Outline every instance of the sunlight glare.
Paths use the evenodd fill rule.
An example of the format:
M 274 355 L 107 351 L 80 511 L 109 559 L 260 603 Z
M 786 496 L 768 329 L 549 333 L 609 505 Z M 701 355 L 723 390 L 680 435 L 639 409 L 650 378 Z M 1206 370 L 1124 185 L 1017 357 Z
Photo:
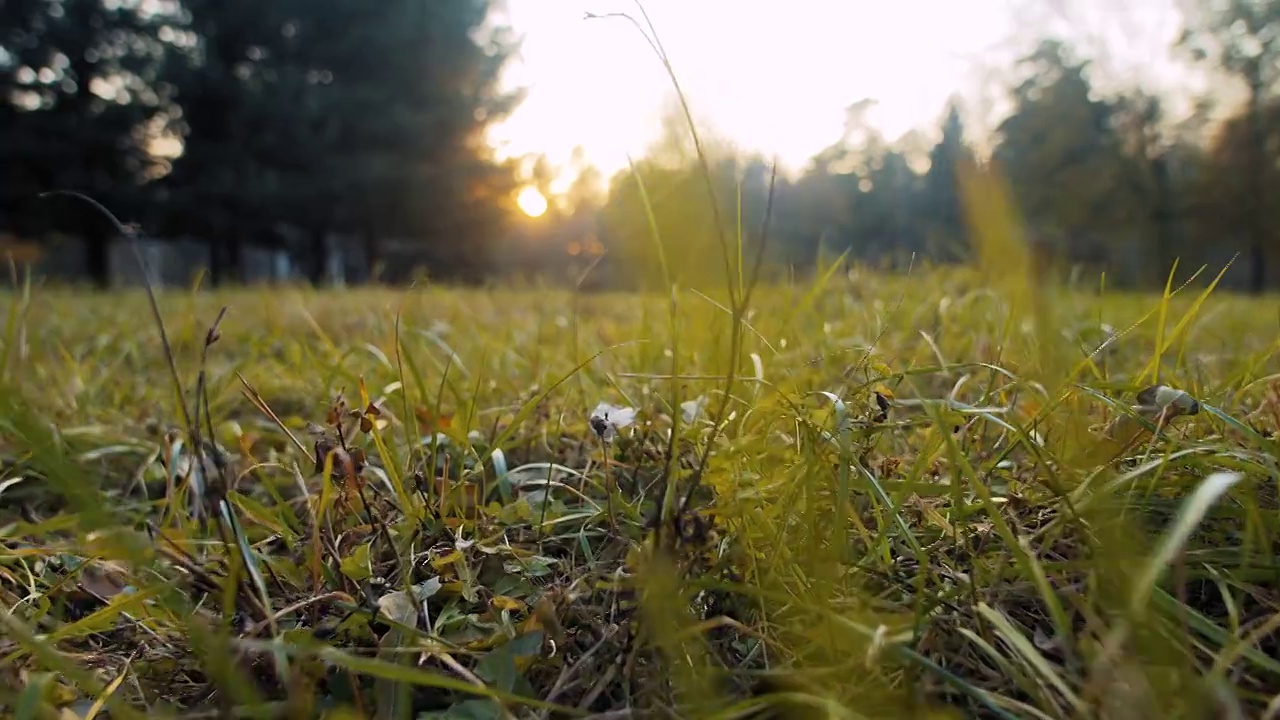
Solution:
M 935 140 L 948 98 L 959 94 L 974 115 L 965 119 L 974 138 L 991 131 L 1008 109 L 1004 94 L 993 89 L 992 73 L 1011 64 L 1028 46 L 1020 22 L 1028 12 L 1059 34 L 1122 33 L 1122 42 L 1110 44 L 1106 63 L 1123 79 L 1143 72 L 1170 89 L 1187 86 L 1163 57 L 1181 22 L 1178 0 L 1145 0 L 1122 12 L 1101 2 L 1039 3 L 1022 0 L 920 0 L 898 3 L 845 0 L 794 0 L 783 7 L 767 0 L 642 0 L 646 15 L 654 22 L 697 119 L 747 150 L 778 157 L 784 167 L 799 172 L 814 155 L 841 139 L 850 105 L 869 98 L 878 101 L 864 120 L 892 141 L 916 127 Z M 522 39 L 518 55 L 504 71 L 504 87 L 530 89 L 527 97 L 509 118 L 491 128 L 489 138 L 506 158 L 545 153 L 551 165 L 572 178 L 576 152 L 608 178 L 628 168 L 628 156 L 641 157 L 660 135 L 663 115 L 674 99 L 671 81 L 644 35 L 622 18 L 586 20 L 584 14 L 637 13 L 634 0 L 506 0 L 498 14 Z M 1081 28 L 1062 27 L 1060 4 L 1087 15 L 1088 24 Z
M 534 187 L 527 187 L 522 190 L 517 198 L 517 203 L 521 210 L 528 216 L 532 218 L 536 218 L 542 216 L 548 210 L 548 202 L 544 196 Z

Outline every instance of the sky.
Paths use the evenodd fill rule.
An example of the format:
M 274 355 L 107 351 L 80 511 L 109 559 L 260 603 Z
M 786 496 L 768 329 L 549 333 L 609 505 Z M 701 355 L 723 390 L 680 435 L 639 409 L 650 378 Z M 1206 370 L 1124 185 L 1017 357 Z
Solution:
M 1187 82 L 1169 62 L 1169 46 L 1181 26 L 1174 0 L 1130 0 L 1121 8 L 1111 0 L 643 0 L 696 116 L 744 148 L 777 156 L 785 169 L 800 170 L 811 156 L 841 138 L 847 106 L 869 97 L 877 101 L 867 120 L 892 140 L 917 127 L 934 134 L 950 96 L 960 94 L 979 123 L 1000 112 L 999 101 L 1013 60 L 1043 28 L 1078 34 L 1106 54 L 1106 64 L 1117 77 L 1142 77 L 1148 85 L 1179 87 Z M 509 24 L 524 41 L 503 82 L 528 89 L 527 97 L 511 118 L 490 131 L 500 155 L 544 154 L 553 166 L 567 170 L 554 190 L 562 190 L 572 180 L 571 162 L 576 148 L 607 176 L 626 166 L 628 153 L 638 157 L 658 135 L 660 116 L 673 97 L 670 79 L 650 46 L 632 23 L 622 18 L 584 19 L 585 13 L 627 12 L 641 20 L 633 0 L 507 0 L 494 19 Z

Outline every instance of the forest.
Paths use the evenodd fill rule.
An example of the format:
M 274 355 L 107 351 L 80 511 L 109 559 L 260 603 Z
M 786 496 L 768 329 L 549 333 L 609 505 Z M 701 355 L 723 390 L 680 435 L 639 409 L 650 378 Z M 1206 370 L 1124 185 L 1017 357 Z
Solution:
M 637 178 L 644 178 L 665 243 L 687 247 L 706 246 L 712 206 L 706 192 L 683 192 L 710 170 L 718 205 L 740 215 L 755 235 L 772 177 L 771 159 L 708 140 L 702 164 L 678 112 L 649 155 L 611 179 L 588 167 L 535 228 L 515 213 L 514 196 L 522 185 L 547 186 L 552 169 L 535 157 L 500 158 L 485 144 L 486 130 L 519 107 L 522 90 L 503 90 L 499 78 L 520 42 L 511 29 L 493 24 L 487 0 L 361 2 L 357 0 L 202 0 L 135 2 L 92 0 L 6 0 L 0 7 L 0 126 L 5 137 L 0 232 L 35 241 L 62 233 L 86 241 L 85 274 L 106 285 L 106 248 L 115 228 L 73 200 L 40 198 L 48 190 L 74 190 L 93 197 L 155 238 L 194 237 L 209 245 L 209 280 L 237 283 L 243 247 L 283 248 L 313 282 L 322 282 L 326 244 L 347 237 L 375 280 L 402 283 L 420 272 L 466 283 L 516 272 L 572 277 L 601 254 L 600 282 L 627 287 L 641 280 L 604 269 L 651 263 L 646 215 L 639 205 Z M 1102 273 L 1115 285 L 1162 285 L 1176 259 L 1185 267 L 1233 264 L 1225 285 L 1255 291 L 1275 286 L 1280 209 L 1275 193 L 1280 166 L 1280 1 L 1203 2 L 1190 4 L 1171 58 L 1213 74 L 1217 95 L 1196 99 L 1196 112 L 1170 115 L 1168 98 L 1137 85 L 1094 82 L 1091 59 L 1065 39 L 1046 36 L 1032 43 L 1006 75 L 1010 113 L 980 139 L 967 130 L 962 98 L 938 110 L 938 126 L 888 139 L 864 121 L 873 99 L 849 106 L 845 133 L 798 171 L 776 179 L 768 257 L 778 271 L 809 272 L 821 256 L 840 256 L 890 269 L 962 261 L 971 250 L 959 189 L 967 162 L 991 163 L 1013 188 L 1029 239 L 1039 251 L 1092 282 Z

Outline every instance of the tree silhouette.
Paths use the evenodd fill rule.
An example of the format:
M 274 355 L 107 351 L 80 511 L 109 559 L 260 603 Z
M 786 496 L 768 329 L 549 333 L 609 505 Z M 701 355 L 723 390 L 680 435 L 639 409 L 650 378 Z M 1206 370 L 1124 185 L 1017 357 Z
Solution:
M 1239 228 L 1245 234 L 1250 263 L 1250 288 L 1259 293 L 1267 286 L 1268 247 L 1275 244 L 1276 231 L 1266 218 L 1270 202 L 1269 170 L 1266 158 L 1275 154 L 1268 152 L 1265 106 L 1280 88 L 1280 0 L 1228 0 L 1224 3 L 1194 3 L 1190 24 L 1182 36 L 1180 45 L 1196 60 L 1208 62 L 1237 77 L 1245 86 L 1247 98 L 1243 121 L 1247 150 L 1240 159 L 1245 185 L 1239 199 L 1245 220 Z
M 959 105 L 954 100 L 949 106 L 942 124 L 942 138 L 929 154 L 930 166 L 924 179 L 920 209 L 926 227 L 928 254 L 940 259 L 961 260 L 968 256 L 969 244 L 959 189 L 958 171 L 962 164 L 972 161 L 972 152 L 966 145 Z
M 20 233 L 41 233 L 50 229 L 74 233 L 84 238 L 89 278 L 103 288 L 109 283 L 108 244 L 114 232 L 113 226 L 80 203 L 59 199 L 40 202 L 38 194 L 53 190 L 73 190 L 88 194 L 128 214 L 140 206 L 138 187 L 155 169 L 147 146 L 154 121 L 161 115 L 165 92 L 156 82 L 159 16 L 144 16 L 125 3 L 109 8 L 99 0 L 62 0 L 56 3 L 31 0 L 11 0 L 0 4 L 0 89 L 6 102 L 0 103 L 0 160 L 8 177 L 0 186 L 0 224 Z
M 333 232 L 361 236 L 368 264 L 376 265 L 384 252 L 379 238 L 409 238 L 398 247 L 391 279 L 405 279 L 415 266 L 439 275 L 475 278 L 484 269 L 488 244 L 500 228 L 503 208 L 514 187 L 512 168 L 495 163 L 482 141 L 483 130 L 513 110 L 521 95 L 497 91 L 498 74 L 514 46 L 503 28 L 494 29 L 480 46 L 473 37 L 487 19 L 488 3 L 481 0 L 439 0 L 429 3 L 399 0 L 371 3 L 354 0 L 282 0 L 266 8 L 239 0 L 192 0 L 186 4 L 187 26 L 198 40 L 173 63 L 170 79 L 177 89 L 187 147 L 169 182 L 179 225 L 190 220 L 234 265 L 241 243 L 281 224 L 302 231 L 312 281 L 322 282 Z

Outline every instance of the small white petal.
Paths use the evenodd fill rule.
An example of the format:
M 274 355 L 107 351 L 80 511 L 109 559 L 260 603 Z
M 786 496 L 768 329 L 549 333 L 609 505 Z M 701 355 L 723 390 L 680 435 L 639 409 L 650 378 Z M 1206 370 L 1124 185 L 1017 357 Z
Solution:
M 694 399 L 682 402 L 681 407 L 683 420 L 687 423 L 691 423 L 701 416 L 704 409 L 707 403 L 707 398 L 701 395 Z
M 601 401 L 590 414 L 589 420 L 593 431 L 605 441 L 612 440 L 616 435 L 618 430 L 629 426 L 635 422 L 636 412 L 634 408 L 616 406 Z
M 616 411 L 617 407 L 605 402 L 601 402 L 590 412 L 590 418 L 599 418 L 604 420 L 608 420 L 611 412 Z
M 636 409 L 627 407 L 625 408 L 616 408 L 608 415 L 607 419 L 611 425 L 619 429 L 624 428 L 634 423 L 636 414 Z

